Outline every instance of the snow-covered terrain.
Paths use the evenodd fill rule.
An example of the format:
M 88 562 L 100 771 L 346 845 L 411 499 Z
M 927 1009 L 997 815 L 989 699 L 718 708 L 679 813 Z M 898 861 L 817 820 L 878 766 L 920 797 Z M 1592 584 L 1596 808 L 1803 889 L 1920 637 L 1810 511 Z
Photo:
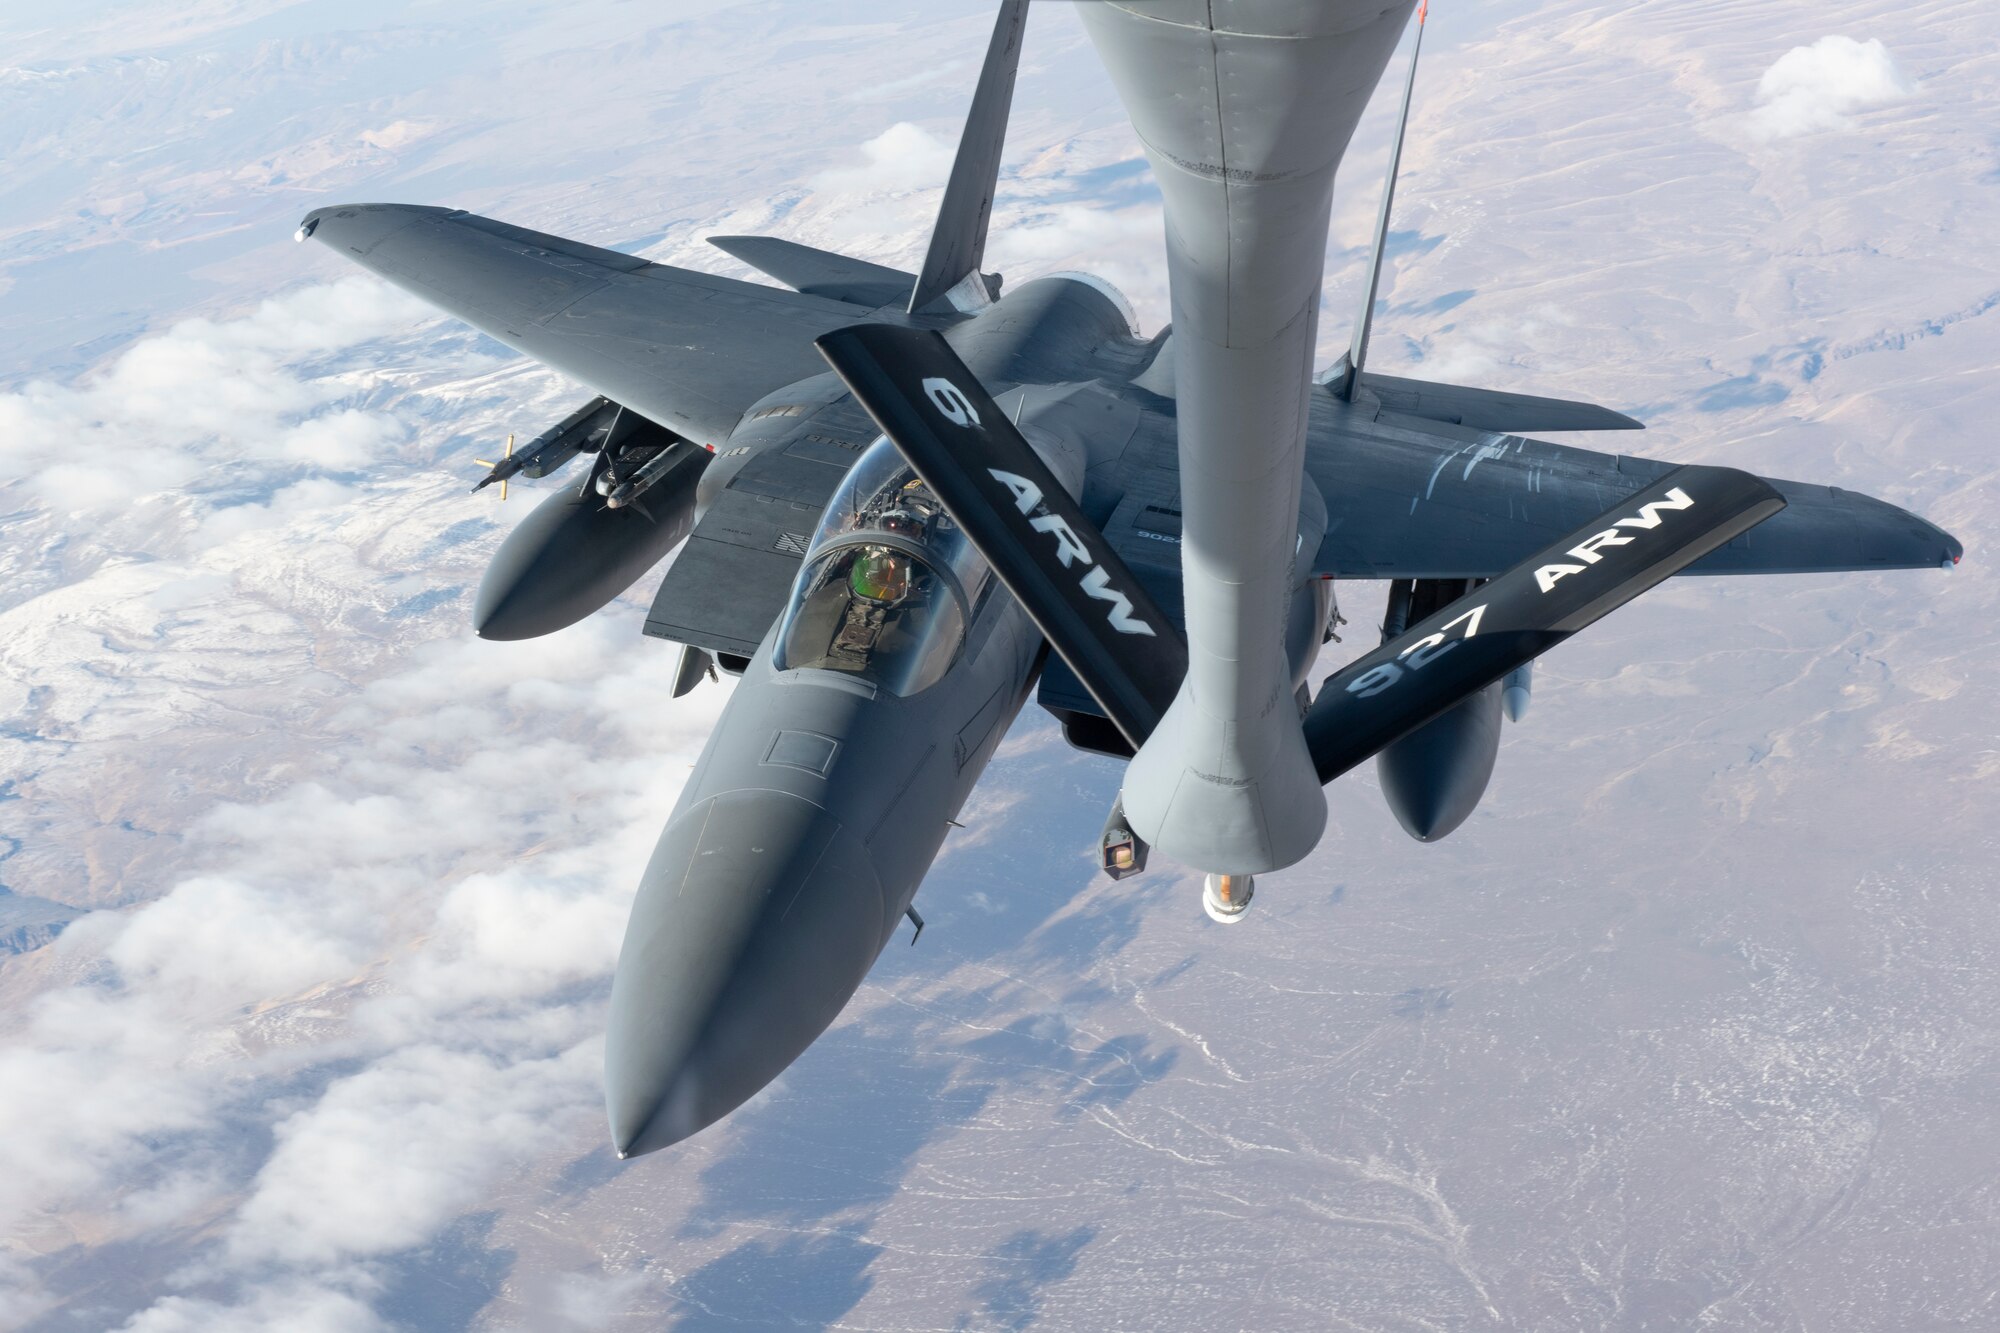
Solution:
M 653 578 L 594 620 L 539 643 L 485 644 L 468 631 L 469 592 L 520 503 L 467 494 L 476 454 L 560 417 L 583 392 L 288 237 L 308 207 L 371 198 L 454 205 L 674 262 L 741 274 L 703 235 L 763 231 L 914 267 L 992 12 L 985 0 L 679 0 L 668 10 L 597 0 L 79 2 L 0 12 L 0 1328 L 32 1330 L 715 1329 L 1974 1329 L 2000 1326 L 2000 600 L 1990 571 L 2000 370 L 2000 14 L 1982 0 L 1661 0 L 1434 5 L 1376 346 L 1377 369 L 1594 399 L 1645 417 L 1649 433 L 1581 443 L 1851 486 L 1914 508 L 1966 541 L 1959 571 L 1669 584 L 1549 656 L 1481 812 L 1442 845 L 1407 840 L 1362 770 L 1334 787 L 1330 836 L 1308 864 L 1262 883 L 1251 921 L 1216 929 L 1173 867 L 1113 886 L 1088 855 L 1118 774 L 1024 715 L 926 886 L 921 946 L 890 948 L 841 1023 L 753 1105 L 683 1147 L 620 1166 L 607 1151 L 598 1087 L 603 1004 L 629 893 L 727 688 L 666 700 L 673 652 L 638 635 Z M 989 258 L 1011 276 L 1091 269 L 1130 294 L 1149 332 L 1166 316 L 1157 206 L 1134 143 L 1067 5 L 1036 5 Z M 1326 350 L 1343 343 L 1386 149 L 1386 96 L 1349 154 L 1330 252 Z M 1380 589 L 1349 585 L 1346 654 L 1369 646 Z

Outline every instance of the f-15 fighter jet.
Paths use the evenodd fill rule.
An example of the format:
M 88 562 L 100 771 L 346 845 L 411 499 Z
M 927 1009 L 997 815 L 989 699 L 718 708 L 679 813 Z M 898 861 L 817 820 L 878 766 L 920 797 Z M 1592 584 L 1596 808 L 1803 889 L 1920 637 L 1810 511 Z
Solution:
M 445 208 L 374 204 L 316 209 L 298 230 L 597 394 L 487 477 L 540 476 L 588 454 L 588 476 L 546 499 L 503 543 L 475 601 L 477 632 L 501 640 L 548 633 L 603 607 L 677 546 L 645 631 L 682 645 L 677 698 L 719 668 L 740 678 L 643 875 L 612 989 L 606 1073 L 611 1135 L 621 1156 L 670 1146 L 718 1120 L 766 1085 L 830 1025 L 906 915 L 949 827 L 1016 713 L 1032 694 L 1076 747 L 1130 760 L 1102 841 L 1105 871 L 1124 877 L 1157 853 L 1205 873 L 1203 904 L 1217 921 L 1240 921 L 1259 875 L 1297 863 L 1323 835 L 1325 783 L 1373 756 L 1394 815 L 1419 840 L 1444 837 L 1474 809 L 1495 762 L 1502 715 L 1520 716 L 1534 657 L 1672 574 L 1767 574 L 1953 565 L 1961 544 L 1903 509 L 1839 489 L 1540 443 L 1533 432 L 1638 428 L 1634 420 L 1594 405 L 1379 375 L 1364 368 L 1374 276 L 1347 356 L 1312 374 L 1333 173 L 1410 17 L 1415 0 L 1102 0 L 1077 7 L 1141 137 L 1164 200 L 1173 324 L 1147 338 L 1105 283 L 1055 276 L 1005 288 L 981 261 L 1028 6 L 1004 0 L 923 267 L 915 275 L 776 238 L 715 237 L 713 243 L 791 290 L 691 272 Z M 1382 645 L 1308 690 L 1341 578 L 1392 581 Z M 1378 273 L 1391 189 L 1374 232 Z

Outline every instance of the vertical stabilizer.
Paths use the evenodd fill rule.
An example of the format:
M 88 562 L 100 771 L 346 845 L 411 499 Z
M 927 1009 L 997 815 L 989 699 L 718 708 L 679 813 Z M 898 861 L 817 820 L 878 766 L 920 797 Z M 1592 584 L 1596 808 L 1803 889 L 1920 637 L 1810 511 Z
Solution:
M 1017 72 L 1029 0 L 1003 0 L 922 269 L 912 292 L 909 312 L 953 308 L 953 290 L 966 283 L 973 304 L 982 304 L 991 297 L 979 275 Z
M 1363 299 L 1356 319 L 1346 367 L 1336 386 L 1337 395 L 1349 400 L 1364 367 L 1378 292 L 1401 157 L 1409 121 L 1415 77 L 1427 12 L 1427 0 L 1423 1 L 1416 14 L 1416 36 L 1402 98 L 1399 119 L 1390 155 L 1387 176 L 1374 230 L 1372 251 Z

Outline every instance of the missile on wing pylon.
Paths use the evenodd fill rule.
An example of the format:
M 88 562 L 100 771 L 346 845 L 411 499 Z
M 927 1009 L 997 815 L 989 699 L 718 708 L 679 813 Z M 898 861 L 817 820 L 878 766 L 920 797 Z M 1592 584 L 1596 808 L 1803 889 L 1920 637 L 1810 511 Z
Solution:
M 474 486 L 474 491 L 481 489 L 497 480 L 500 485 L 499 499 L 504 502 L 509 496 L 509 478 L 521 469 L 514 461 L 515 453 L 515 437 L 511 432 L 507 438 L 501 460 L 475 460 L 478 464 L 490 468 L 489 474 Z
M 600 447 L 620 413 L 619 405 L 599 395 L 538 436 L 517 452 L 513 448 L 511 435 L 506 455 L 496 462 L 479 461 L 491 471 L 474 486 L 475 491 L 497 482 L 504 486 L 511 477 L 520 475 L 539 480 L 565 465 L 581 451 Z
M 682 467 L 686 460 L 684 455 L 670 448 L 662 450 L 637 468 L 627 479 L 614 479 L 608 472 L 597 480 L 597 490 L 605 497 L 606 508 L 618 509 L 637 504 L 668 474 Z
M 1505 715 L 1510 722 L 1519 723 L 1524 719 L 1530 703 L 1532 688 L 1532 663 L 1516 668 L 1503 679 L 1503 702 Z

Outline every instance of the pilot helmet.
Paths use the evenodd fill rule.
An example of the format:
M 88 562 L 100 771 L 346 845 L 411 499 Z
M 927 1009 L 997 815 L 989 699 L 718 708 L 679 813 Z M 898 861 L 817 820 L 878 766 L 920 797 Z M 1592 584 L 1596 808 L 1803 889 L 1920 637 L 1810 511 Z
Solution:
M 884 532 L 914 540 L 920 540 L 924 533 L 925 523 L 922 516 L 908 509 L 898 508 L 883 515 L 879 521 L 879 526 Z
M 907 554 L 882 546 L 869 546 L 863 548 L 852 564 L 849 576 L 850 587 L 856 595 L 868 601 L 885 605 L 894 605 L 901 602 L 908 593 L 911 579 L 911 559 Z

